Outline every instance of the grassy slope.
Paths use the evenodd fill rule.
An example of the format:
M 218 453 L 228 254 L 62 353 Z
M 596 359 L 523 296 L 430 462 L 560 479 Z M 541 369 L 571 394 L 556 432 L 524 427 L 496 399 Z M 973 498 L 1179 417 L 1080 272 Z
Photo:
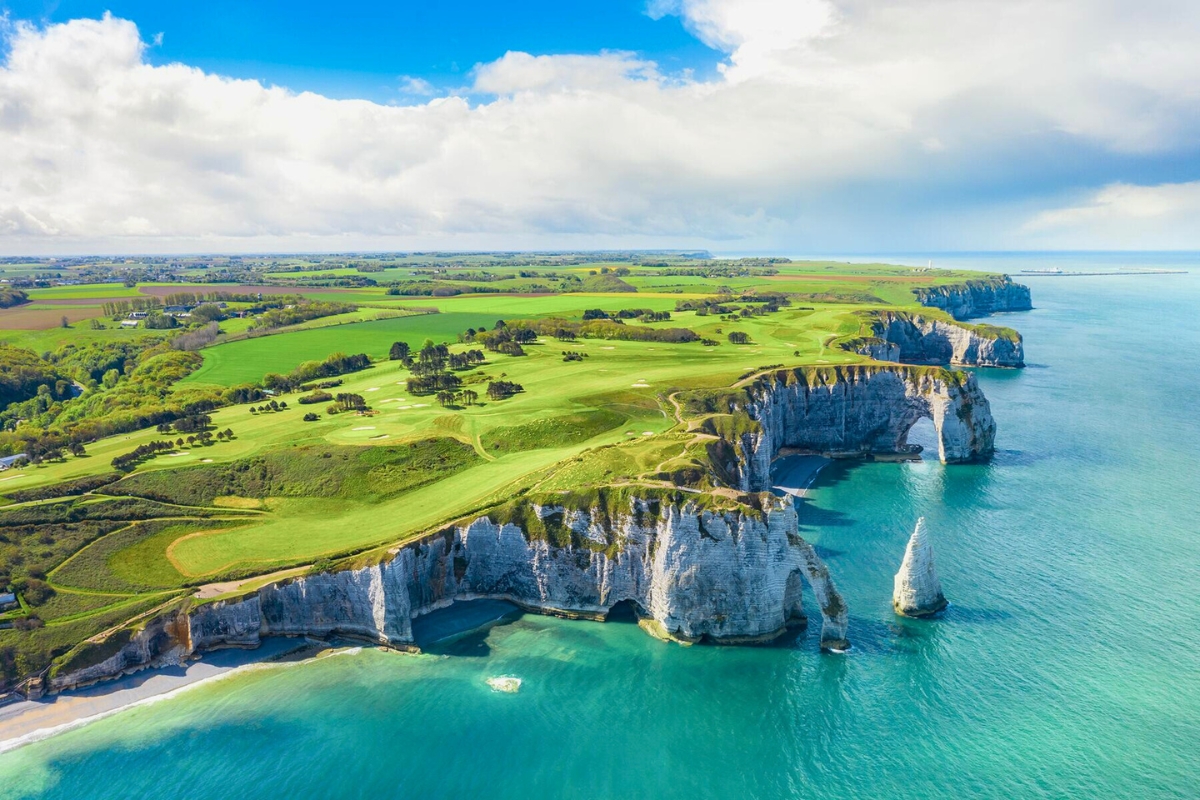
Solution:
M 268 496 L 248 519 L 163 524 L 139 523 L 104 537 L 77 553 L 49 577 L 61 592 L 42 608 L 45 618 L 66 620 L 73 631 L 89 614 L 109 620 L 117 603 L 142 608 L 146 599 L 186 584 L 259 574 L 399 540 L 528 490 L 555 491 L 687 466 L 695 456 L 693 437 L 678 431 L 668 395 L 679 389 L 725 387 L 765 365 L 833 365 L 864 360 L 833 345 L 836 338 L 857 333 L 862 325 L 857 312 L 883 305 L 913 307 L 912 287 L 962 279 L 956 274 L 921 275 L 910 270 L 817 263 L 791 266 L 770 278 L 628 277 L 642 291 L 608 295 L 388 297 L 379 289 L 354 290 L 355 302 L 372 302 L 358 317 L 405 306 L 435 306 L 443 313 L 318 327 L 216 345 L 204 351 L 205 365 L 182 383 L 232 385 L 342 350 L 384 358 L 393 340 L 419 346 L 425 338 L 451 342 L 467 327 L 492 327 L 498 318 L 561 316 L 578 319 L 585 308 L 673 310 L 680 298 L 714 295 L 722 285 L 734 291 L 786 291 L 844 302 L 820 302 L 802 297 L 779 313 L 730 322 L 680 311 L 653 327 L 689 327 L 720 342 L 719 346 L 590 340 L 567 343 L 546 339 L 517 358 L 492 354 L 476 372 L 462 374 L 482 396 L 487 380 L 502 377 L 525 385 L 526 392 L 509 399 L 460 409 L 442 409 L 432 398 L 408 396 L 403 384 L 410 374 L 385 359 L 364 372 L 346 376 L 342 390 L 362 394 L 376 411 L 370 415 L 326 415 L 323 406 L 302 406 L 292 401 L 286 412 L 252 415 L 245 404 L 213 412 L 215 427 L 236 431 L 235 440 L 147 461 L 137 473 L 163 474 L 165 486 L 185 476 L 163 471 L 189 466 L 230 464 L 295 447 L 401 445 L 438 436 L 461 442 L 478 454 L 424 485 L 398 483 L 399 493 L 341 492 L 331 496 Z M 160 435 L 143 430 L 90 444 L 87 456 L 0 476 L 0 492 L 108 472 L 110 459 Z M 61 330 L 24 334 L 24 341 L 47 348 L 66 340 L 131 334 L 125 331 Z M 735 347 L 725 337 L 734 330 L 749 334 L 752 344 Z M 589 354 L 583 362 L 563 362 L 564 348 Z M 300 419 L 310 409 L 322 414 L 320 421 L 305 423 Z M 865 296 L 880 298 L 872 303 L 851 302 Z

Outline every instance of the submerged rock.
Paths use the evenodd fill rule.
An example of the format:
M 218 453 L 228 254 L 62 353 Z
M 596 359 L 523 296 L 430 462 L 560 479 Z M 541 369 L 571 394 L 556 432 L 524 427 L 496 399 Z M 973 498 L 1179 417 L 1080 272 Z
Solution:
M 486 682 L 491 689 L 496 692 L 511 693 L 518 693 L 523 681 L 519 678 L 509 676 L 489 677 Z
M 936 572 L 931 541 L 925 531 L 924 518 L 919 520 L 908 543 L 902 564 L 894 579 L 893 607 L 897 614 L 913 617 L 922 617 L 932 615 L 944 609 L 949 604 L 944 596 Z

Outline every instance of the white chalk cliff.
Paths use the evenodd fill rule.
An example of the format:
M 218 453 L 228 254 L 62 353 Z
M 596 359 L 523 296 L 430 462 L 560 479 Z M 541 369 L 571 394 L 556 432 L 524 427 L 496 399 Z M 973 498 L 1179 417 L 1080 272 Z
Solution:
M 797 515 L 790 498 L 756 497 L 761 509 L 702 510 L 682 494 L 662 499 L 631 497 L 581 508 L 531 504 L 525 506 L 524 520 L 502 521 L 485 516 L 401 546 L 380 563 L 305 576 L 272 584 L 234 602 L 215 602 L 175 612 L 118 641 L 100 645 L 91 659 L 85 652 L 52 675 L 49 688 L 56 691 L 224 646 L 254 647 L 266 635 L 348 635 L 395 647 L 413 646 L 412 618 L 463 599 L 506 599 L 533 611 L 602 620 L 617 603 L 631 603 L 650 633 L 686 642 L 750 643 L 773 640 L 795 625 L 803 624 L 802 589 L 808 584 L 822 616 L 821 645 L 828 650 L 846 649 L 847 610 L 820 558 L 797 532 Z
M 949 313 L 956 319 L 963 320 L 1003 312 L 1031 310 L 1031 290 L 1025 285 L 1014 283 L 1008 275 L 992 278 L 967 281 L 961 284 L 925 287 L 914 290 L 915 297 L 922 305 L 939 308 Z
M 944 596 L 935 568 L 932 544 L 925 529 L 925 521 L 923 517 L 918 520 L 915 530 L 909 540 L 901 567 L 894 579 L 893 605 L 895 612 L 903 616 L 920 617 L 935 614 L 947 607 L 948 603 Z
M 878 312 L 872 325 L 872 332 L 878 341 L 870 343 L 858 351 L 881 360 L 922 364 L 1001 367 L 1017 368 L 1025 366 L 1022 337 L 1014 331 L 961 324 L 911 313 L 910 312 Z
M 735 411 L 747 414 L 758 427 L 737 436 L 727 456 L 713 452 L 731 481 L 745 491 L 764 491 L 770 488 L 770 463 L 781 448 L 786 447 L 838 456 L 906 453 L 907 435 L 915 423 L 924 417 L 932 420 L 938 439 L 940 460 L 946 463 L 970 462 L 988 458 L 993 453 L 996 428 L 988 402 L 972 374 L 938 369 L 903 367 L 850 366 L 813 370 L 780 370 L 763 375 L 745 388 L 745 397 Z

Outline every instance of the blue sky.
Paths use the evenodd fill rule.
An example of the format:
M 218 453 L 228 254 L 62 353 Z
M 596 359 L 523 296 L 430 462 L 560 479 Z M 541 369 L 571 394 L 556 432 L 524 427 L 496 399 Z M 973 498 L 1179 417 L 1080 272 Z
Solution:
M 1010 2 L 1003 0 L 658 0 L 314 4 L 309 2 L 197 3 L 0 1 L 0 253 L 412 249 L 707 248 L 720 251 L 843 252 L 1054 249 L 1200 249 L 1200 3 L 1188 0 Z
M 678 17 L 669 15 L 656 20 L 647 15 L 645 0 L 525 0 L 521 2 L 480 2 L 476 0 L 411 1 L 349 4 L 337 10 L 327 2 L 267 0 L 189 3 L 136 0 L 71 1 L 11 0 L 0 5 L 14 19 L 63 22 L 82 17 L 100 18 L 106 11 L 136 23 L 147 40 L 162 32 L 162 42 L 147 54 L 152 63 L 182 62 L 220 74 L 263 81 L 338 97 L 362 97 L 384 102 L 404 97 L 399 76 L 419 77 L 440 88 L 462 87 L 475 64 L 495 61 L 510 49 L 541 54 L 596 53 L 606 49 L 636 51 L 657 62 L 668 72 L 694 71 L 702 75 L 711 74 L 722 55 L 687 33 Z

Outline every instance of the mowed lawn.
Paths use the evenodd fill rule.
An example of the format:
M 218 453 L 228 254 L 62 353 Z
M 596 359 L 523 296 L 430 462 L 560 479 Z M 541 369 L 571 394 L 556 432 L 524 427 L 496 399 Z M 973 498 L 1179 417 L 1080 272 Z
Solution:
M 333 352 L 365 353 L 374 358 L 385 358 L 393 342 L 404 341 L 418 349 L 426 338 L 454 342 L 459 334 L 469 328 L 492 327 L 499 318 L 495 315 L 480 311 L 420 315 L 340 325 L 266 336 L 218 345 L 203 350 L 204 364 L 179 384 L 208 384 L 229 386 L 260 381 L 266 373 L 287 373 L 304 361 L 324 359 Z

